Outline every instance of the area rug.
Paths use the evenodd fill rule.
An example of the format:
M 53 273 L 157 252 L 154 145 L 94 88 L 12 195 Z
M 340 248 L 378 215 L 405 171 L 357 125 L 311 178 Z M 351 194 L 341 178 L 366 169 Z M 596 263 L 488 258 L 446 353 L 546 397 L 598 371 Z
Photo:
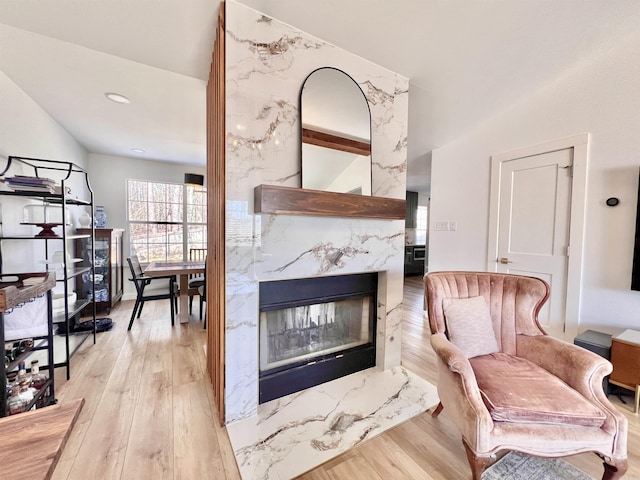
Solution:
M 559 458 L 541 458 L 529 456 L 519 452 L 511 451 L 483 473 L 482 480 L 595 480 L 590 476 L 583 472 L 564 460 Z

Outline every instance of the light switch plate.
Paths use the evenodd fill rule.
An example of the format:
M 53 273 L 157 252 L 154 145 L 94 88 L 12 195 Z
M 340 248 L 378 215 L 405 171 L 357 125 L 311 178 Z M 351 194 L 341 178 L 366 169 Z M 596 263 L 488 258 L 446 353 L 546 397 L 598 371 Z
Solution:
M 449 222 L 435 222 L 434 228 L 435 226 L 435 231 L 448 231 L 449 229 Z

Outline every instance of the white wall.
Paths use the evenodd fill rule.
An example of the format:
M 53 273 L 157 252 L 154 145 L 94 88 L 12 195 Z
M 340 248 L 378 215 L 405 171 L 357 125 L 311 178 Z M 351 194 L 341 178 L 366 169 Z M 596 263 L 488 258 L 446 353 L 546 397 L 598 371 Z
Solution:
M 323 190 L 334 192 L 350 192 L 357 190 L 363 195 L 371 195 L 370 177 L 371 163 L 371 156 L 356 155 L 353 161 Z
M 623 328 L 640 328 L 640 292 L 629 291 L 634 238 L 636 201 L 640 157 L 640 33 L 635 33 L 631 37 L 582 61 L 572 69 L 494 117 L 488 119 L 464 135 L 433 152 L 429 253 L 429 270 L 460 269 L 486 270 L 488 223 L 490 155 L 586 132 L 591 134 L 590 141 L 586 209 L 585 249 L 581 295 L 580 331 L 590 328 L 615 334 Z M 435 232 L 433 226 L 439 221 L 458 221 L 457 232 Z M 622 204 L 613 208 L 605 206 L 605 200 L 611 196 L 619 197 Z
M 106 228 L 125 228 L 123 260 L 130 255 L 127 227 L 126 183 L 127 179 L 149 180 L 165 182 L 183 183 L 185 172 L 205 174 L 205 166 L 199 166 L 133 158 L 89 153 L 88 169 L 94 194 L 95 205 L 100 205 L 104 206 L 107 216 Z M 135 299 L 135 289 L 132 283 L 125 280 L 130 277 L 127 264 L 125 263 L 124 299 Z
M 0 164 L 2 169 L 9 155 L 58 160 L 71 162 L 86 168 L 87 152 L 71 136 L 36 103 L 0 70 Z M 43 271 L 45 266 L 36 260 L 43 258 L 42 253 L 39 249 L 43 248 L 42 242 L 19 242 L 7 240 L 2 242 L 3 272 L 16 272 Z M 2 219 L 2 227 L 4 232 L 16 234 L 31 234 L 34 227 L 18 225 L 23 219 L 23 208 L 26 204 L 34 202 L 21 198 L 2 196 L 0 200 Z M 34 171 L 26 171 L 23 173 L 32 175 Z M 72 183 L 72 189 L 76 188 Z

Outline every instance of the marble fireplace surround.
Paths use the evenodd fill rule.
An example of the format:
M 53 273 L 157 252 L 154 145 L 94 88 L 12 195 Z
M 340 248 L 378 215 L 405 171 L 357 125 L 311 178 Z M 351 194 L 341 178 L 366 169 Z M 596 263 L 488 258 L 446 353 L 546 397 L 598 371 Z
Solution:
M 369 272 L 379 272 L 376 341 L 376 370 L 384 371 L 400 365 L 404 246 L 404 219 L 391 219 L 258 213 L 254 207 L 254 189 L 261 184 L 301 188 L 299 101 L 300 88 L 310 72 L 320 67 L 331 66 L 347 72 L 362 88 L 371 110 L 372 197 L 404 201 L 406 186 L 408 97 L 408 79 L 237 2 L 229 0 L 226 4 L 225 32 L 226 218 L 226 276 L 225 379 L 225 424 L 257 416 L 258 409 L 259 282 L 264 281 Z
M 401 336 L 405 223 L 402 215 L 357 217 L 278 214 L 255 208 L 254 189 L 262 185 L 301 189 L 299 95 L 304 80 L 314 69 L 330 66 L 347 72 L 362 88 L 371 112 L 372 196 L 393 205 L 406 198 L 408 79 L 232 0 L 227 0 L 225 10 L 225 228 L 226 298 L 224 380 L 224 419 L 243 479 L 287 479 L 301 473 L 379 433 L 426 410 L 438 402 L 434 387 L 401 366 Z M 378 272 L 376 344 L 376 366 L 258 406 L 259 354 L 259 282 L 359 273 Z

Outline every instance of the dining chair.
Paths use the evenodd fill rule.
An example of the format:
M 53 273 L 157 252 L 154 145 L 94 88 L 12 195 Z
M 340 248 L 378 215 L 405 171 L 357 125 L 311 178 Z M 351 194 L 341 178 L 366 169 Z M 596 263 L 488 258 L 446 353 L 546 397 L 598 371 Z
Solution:
M 189 314 L 193 313 L 192 312 L 193 297 L 196 295 L 200 295 L 200 301 L 199 306 L 200 310 L 200 314 L 199 318 L 202 319 L 203 311 L 203 305 L 204 301 L 202 295 L 199 294 L 199 287 L 204 284 L 204 276 L 200 274 L 190 274 L 188 284 L 189 306 Z M 189 253 L 189 261 L 200 261 L 205 262 L 207 253 L 207 248 L 190 248 Z
M 201 317 L 202 319 L 203 304 L 206 303 L 206 258 L 205 260 L 205 268 L 203 276 L 204 280 L 203 284 L 198 287 L 198 290 L 200 298 L 200 307 Z M 203 328 L 206 329 L 207 321 L 207 314 L 205 310 L 204 315 Z
M 140 318 L 143 306 L 146 301 L 170 299 L 171 319 L 172 327 L 175 323 L 175 313 L 177 310 L 177 298 L 179 294 L 179 289 L 177 284 L 175 275 L 156 277 L 145 276 L 139 261 L 137 255 L 133 255 L 127 259 L 132 276 L 130 279 L 134 283 L 137 293 L 136 301 L 130 319 L 128 330 L 131 330 L 135 318 Z M 168 279 L 168 285 L 160 287 L 146 288 L 153 283 L 167 283 Z

